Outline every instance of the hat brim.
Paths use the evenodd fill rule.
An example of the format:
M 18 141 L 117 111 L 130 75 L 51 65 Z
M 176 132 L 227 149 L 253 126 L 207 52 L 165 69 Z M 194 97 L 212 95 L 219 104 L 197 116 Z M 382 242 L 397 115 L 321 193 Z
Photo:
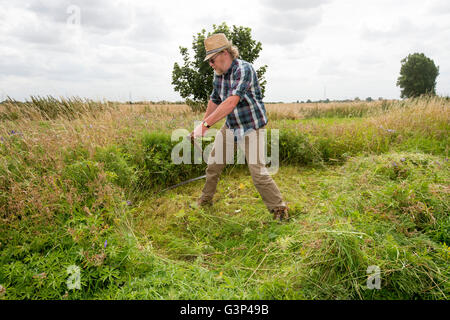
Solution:
M 215 55 L 217 53 L 212 53 L 214 54 L 210 54 L 205 57 L 204 62 L 207 61 Z
M 212 50 L 211 51 L 206 53 L 206 57 L 205 57 L 204 61 L 206 61 L 213 57 L 215 55 L 228 48 L 229 46 L 230 45 L 226 45 L 224 46 L 223 46 L 219 48 Z

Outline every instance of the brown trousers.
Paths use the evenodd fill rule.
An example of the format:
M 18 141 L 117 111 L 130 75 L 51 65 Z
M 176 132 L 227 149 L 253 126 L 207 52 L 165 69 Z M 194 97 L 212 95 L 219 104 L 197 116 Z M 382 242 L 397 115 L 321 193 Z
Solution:
M 260 128 L 245 136 L 241 142 L 235 142 L 232 132 L 224 125 L 217 134 L 208 161 L 208 165 L 206 171 L 206 181 L 199 200 L 201 203 L 206 202 L 211 202 L 216 191 L 217 184 L 221 173 L 227 163 L 232 163 L 237 147 L 241 148 L 241 152 L 244 151 L 250 173 L 254 184 L 269 211 L 276 208 L 285 207 L 286 205 L 278 188 L 269 173 L 265 165 L 265 153 L 263 147 L 265 147 L 265 141 L 264 136 L 259 134 Z

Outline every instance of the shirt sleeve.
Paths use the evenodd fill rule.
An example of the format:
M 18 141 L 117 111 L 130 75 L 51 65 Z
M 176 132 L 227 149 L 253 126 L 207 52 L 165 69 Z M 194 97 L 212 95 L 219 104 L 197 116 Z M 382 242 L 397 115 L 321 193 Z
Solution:
M 240 66 L 234 71 L 233 76 L 233 80 L 231 86 L 231 94 L 229 95 L 236 95 L 243 99 L 244 94 L 251 88 L 252 71 L 250 67 L 248 66 Z
M 218 87 L 220 84 L 220 82 L 216 75 L 214 75 L 213 82 L 213 89 L 210 95 L 210 100 L 214 103 L 218 105 L 222 103 L 222 100 L 219 94 L 220 87 L 219 89 Z
M 210 100 L 214 103 L 218 105 L 222 102 L 222 101 L 217 91 L 216 86 L 213 86 L 213 90 L 210 96 Z

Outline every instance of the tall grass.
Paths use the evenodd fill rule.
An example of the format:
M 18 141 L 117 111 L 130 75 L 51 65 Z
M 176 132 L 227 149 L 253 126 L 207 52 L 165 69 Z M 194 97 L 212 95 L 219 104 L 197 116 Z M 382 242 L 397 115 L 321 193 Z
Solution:
M 79 117 L 84 114 L 89 114 L 95 118 L 97 114 L 101 113 L 106 110 L 117 107 L 117 104 L 106 102 L 102 103 L 87 99 L 83 99 L 78 97 L 66 98 L 62 98 L 58 99 L 51 96 L 43 97 L 36 96 L 31 96 L 31 100 L 23 102 L 17 101 L 9 97 L 1 104 L 0 113 L 0 120 L 16 120 L 20 118 L 26 118 L 32 120 L 49 120 L 58 118 L 71 120 Z
M 423 97 L 413 98 L 405 100 L 383 100 L 368 102 L 354 102 L 332 103 L 279 104 L 267 104 L 266 106 L 270 119 L 274 120 L 289 119 L 307 119 L 330 118 L 357 118 L 375 116 L 386 114 L 390 114 L 391 109 L 399 111 L 406 109 L 413 109 L 420 105 L 429 107 L 432 106 L 449 106 L 448 98 L 436 96 L 421 96 Z
M 381 101 L 365 102 L 328 103 L 282 104 L 267 104 L 266 106 L 269 116 L 272 120 L 285 119 L 299 119 L 322 118 L 353 118 L 374 115 L 386 112 L 393 108 L 398 108 L 402 103 L 398 101 L 390 100 L 379 100 Z

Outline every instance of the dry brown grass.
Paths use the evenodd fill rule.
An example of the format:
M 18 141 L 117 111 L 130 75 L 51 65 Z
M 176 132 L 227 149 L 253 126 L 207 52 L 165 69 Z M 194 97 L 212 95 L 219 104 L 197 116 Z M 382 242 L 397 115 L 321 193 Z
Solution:
M 102 147 L 112 144 L 119 144 L 126 141 L 142 131 L 163 131 L 169 133 L 174 129 L 181 128 L 192 129 L 195 120 L 199 120 L 199 115 L 193 113 L 187 105 L 120 104 L 118 108 L 105 111 L 100 117 L 87 113 L 74 120 L 61 119 L 49 120 L 31 120 L 24 118 L 13 121 L 0 121 L 0 136 L 5 138 L 9 136 L 12 130 L 20 133 L 22 142 L 26 145 L 28 152 L 27 156 L 32 161 L 57 164 L 62 151 L 72 149 L 79 144 L 87 147 L 90 152 L 94 152 L 96 147 Z M 297 127 L 301 131 L 319 135 L 324 134 L 323 129 L 327 127 L 328 134 L 340 136 L 346 134 L 352 135 L 363 127 L 373 127 L 378 129 L 381 133 L 387 130 L 421 130 L 425 133 L 443 136 L 448 134 L 445 129 L 450 121 L 449 102 L 438 97 L 430 99 L 420 99 L 409 102 L 406 107 L 398 107 L 402 103 L 397 101 L 389 111 L 363 119 L 363 123 L 337 123 L 332 125 L 316 122 L 303 124 Z M 275 125 L 277 119 L 301 119 L 308 110 L 335 110 L 339 108 L 361 107 L 361 103 L 324 103 L 320 104 L 266 104 L 270 122 Z M 371 108 L 379 108 L 383 101 L 376 101 L 362 104 Z M 46 151 L 44 155 L 38 154 L 32 150 L 38 147 Z M 11 152 L 18 151 L 11 148 Z
M 399 108 L 394 108 L 387 113 L 368 118 L 368 123 L 385 130 L 393 130 L 400 132 L 410 131 L 412 129 L 417 132 L 418 131 L 428 136 L 432 136 L 440 139 L 448 136 L 448 126 L 450 123 L 450 101 L 437 97 L 429 99 L 415 99 L 410 101 L 407 106 Z
M 105 147 L 113 144 L 118 145 L 128 142 L 144 131 L 169 131 L 173 129 L 182 127 L 189 128 L 193 126 L 194 116 L 187 106 L 161 105 L 130 105 L 122 104 L 119 108 L 106 110 L 100 116 L 86 113 L 73 120 L 63 119 L 45 120 L 36 113 L 31 121 L 29 117 L 20 118 L 13 121 L 0 121 L 0 131 L 2 154 L 0 158 L 1 188 L 5 188 L 5 194 L 15 195 L 2 201 L 6 207 L 0 208 L 13 214 L 31 210 L 42 218 L 46 217 L 50 211 L 56 212 L 60 195 L 69 196 L 78 194 L 64 189 L 60 184 L 53 183 L 60 178 L 65 167 L 64 158 L 66 152 L 81 146 L 93 156 L 97 147 Z M 104 200 L 100 195 L 104 193 L 111 194 L 110 186 L 103 181 L 99 181 L 98 186 L 94 186 L 97 191 L 99 199 Z M 36 175 L 36 168 L 40 168 L 44 171 Z M 66 188 L 73 188 L 68 184 Z M 45 192 L 50 189 L 54 192 Z M 100 178 L 105 174 L 101 173 Z
M 140 113 L 145 113 L 150 112 L 163 115 L 172 114 L 179 114 L 190 113 L 191 111 L 190 107 L 185 104 L 171 104 L 165 105 L 143 104 L 120 104 L 119 107 L 121 111 L 135 112 Z
M 85 114 L 74 120 L 61 119 L 49 120 L 31 120 L 24 118 L 13 121 L 6 121 L 0 122 L 0 136 L 7 138 L 13 130 L 21 136 L 21 140 L 29 149 L 31 153 L 34 146 L 38 145 L 46 151 L 48 156 L 52 155 L 56 156 L 63 150 L 71 149 L 80 144 L 87 147 L 92 153 L 96 147 L 103 147 L 110 144 L 119 143 L 130 138 L 143 130 L 153 131 L 158 130 L 164 131 L 182 127 L 189 128 L 193 126 L 195 116 L 186 105 L 133 105 L 121 104 L 117 110 L 108 110 L 102 113 L 101 117 Z
M 266 104 L 266 107 L 269 117 L 274 120 L 281 119 L 302 119 L 316 115 L 324 114 L 337 115 L 341 113 L 349 114 L 355 111 L 369 113 L 373 114 L 382 109 L 383 105 L 395 104 L 395 100 L 376 100 L 378 101 L 364 102 L 349 102 L 311 103 L 297 103 L 275 104 Z

